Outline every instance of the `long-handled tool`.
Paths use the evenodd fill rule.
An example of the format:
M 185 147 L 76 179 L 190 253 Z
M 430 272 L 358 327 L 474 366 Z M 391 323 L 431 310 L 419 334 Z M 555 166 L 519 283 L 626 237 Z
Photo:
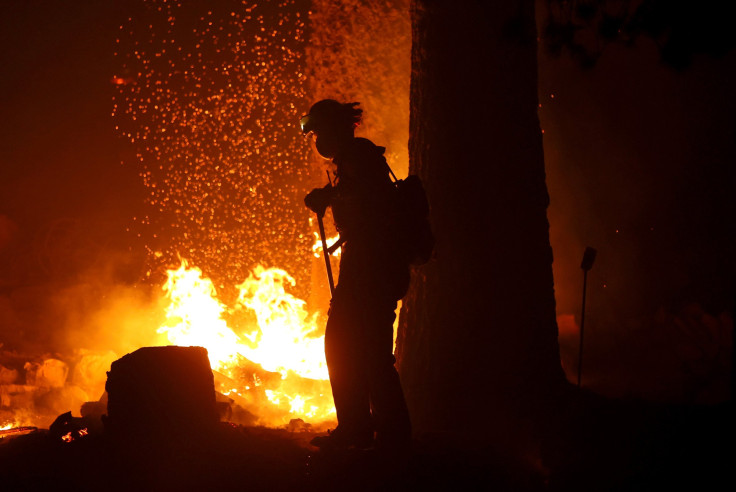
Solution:
M 593 248 L 588 246 L 585 250 L 581 264 L 581 267 L 584 272 L 582 301 L 582 309 L 580 325 L 580 337 L 579 348 L 578 369 L 577 386 L 580 387 L 581 383 L 583 352 L 583 340 L 584 330 L 585 308 L 587 281 L 587 272 L 591 269 L 594 262 L 597 251 Z
M 330 254 L 336 249 L 337 243 L 332 248 L 328 248 L 327 243 L 323 220 L 324 210 L 322 214 L 317 213 L 318 224 L 322 246 L 323 252 L 331 295 L 333 298 L 335 289 L 333 276 L 330 259 Z M 328 170 L 327 175 L 329 184 L 332 185 L 332 181 Z
M 326 267 L 331 296 L 334 296 L 335 289 L 332 270 L 329 255 L 330 257 L 330 252 L 327 246 L 326 235 L 323 222 L 323 215 L 317 213 L 318 224 L 322 246 Z

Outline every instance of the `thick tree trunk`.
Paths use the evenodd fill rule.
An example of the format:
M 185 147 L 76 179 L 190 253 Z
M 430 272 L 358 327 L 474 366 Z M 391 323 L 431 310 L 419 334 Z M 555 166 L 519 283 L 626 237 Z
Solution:
M 397 350 L 400 370 L 415 430 L 506 433 L 510 416 L 532 415 L 526 411 L 540 408 L 551 392 L 563 386 L 564 376 L 560 366 L 547 216 L 548 195 L 546 190 L 541 131 L 537 115 L 536 33 L 533 0 L 502 2 L 412 0 L 412 27 L 413 31 L 410 142 L 410 171 L 423 179 L 429 198 L 436 243 L 435 259 L 415 271 L 410 291 L 404 301 Z

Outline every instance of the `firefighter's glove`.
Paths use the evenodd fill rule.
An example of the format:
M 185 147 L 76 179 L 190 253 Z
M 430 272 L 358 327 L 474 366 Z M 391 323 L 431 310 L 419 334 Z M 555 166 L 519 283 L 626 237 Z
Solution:
M 320 217 L 324 215 L 326 209 L 330 204 L 334 193 L 334 189 L 330 184 L 322 188 L 316 188 L 306 195 L 304 201 L 305 205 L 320 216 Z

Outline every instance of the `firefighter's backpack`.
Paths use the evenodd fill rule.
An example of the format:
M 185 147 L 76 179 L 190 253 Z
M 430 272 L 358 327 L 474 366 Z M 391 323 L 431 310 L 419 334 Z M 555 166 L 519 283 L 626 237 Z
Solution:
M 426 263 L 431 258 L 435 242 L 429 219 L 429 205 L 421 179 L 416 175 L 410 175 L 405 179 L 398 180 L 391 170 L 390 173 L 397 191 L 398 221 L 399 219 L 401 250 L 408 262 L 413 265 L 420 265 Z

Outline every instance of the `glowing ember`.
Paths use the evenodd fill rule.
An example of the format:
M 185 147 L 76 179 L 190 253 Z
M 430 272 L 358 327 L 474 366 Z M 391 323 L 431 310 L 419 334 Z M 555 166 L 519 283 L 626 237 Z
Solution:
M 297 122 L 307 106 L 304 48 L 309 2 L 288 1 L 255 3 L 232 0 L 217 2 L 182 2 L 178 0 L 142 0 L 141 5 L 119 29 L 116 52 L 120 65 L 112 81 L 116 90 L 113 113 L 118 132 L 130 141 L 140 163 L 142 180 L 148 191 L 146 216 L 136 218 L 135 232 L 145 240 L 154 269 L 170 263 L 180 251 L 215 278 L 219 288 L 235 286 L 257 264 L 288 266 L 297 279 L 302 298 L 308 292 L 310 269 L 308 212 L 301 199 L 312 186 L 312 170 L 306 161 L 310 146 L 300 133 Z M 230 300 L 234 292 L 219 292 Z

